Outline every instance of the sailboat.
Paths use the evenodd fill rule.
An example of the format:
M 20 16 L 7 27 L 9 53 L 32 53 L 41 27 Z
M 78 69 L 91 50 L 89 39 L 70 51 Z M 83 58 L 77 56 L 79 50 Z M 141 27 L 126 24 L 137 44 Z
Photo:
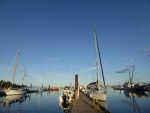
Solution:
M 96 99 L 102 101 L 106 101 L 107 91 L 106 92 L 105 82 L 103 70 L 102 64 L 101 60 L 99 47 L 98 42 L 97 36 L 96 33 L 96 28 L 94 24 L 94 38 L 95 42 L 96 56 L 96 67 L 97 81 L 89 84 L 88 84 L 87 88 L 88 86 L 88 92 L 87 93 L 92 99 Z M 102 75 L 103 79 L 104 87 L 105 91 L 103 91 L 101 85 L 100 87 L 100 83 L 98 79 L 98 61 L 99 61 L 101 68 Z
M 7 89 L 3 91 L 7 94 L 5 95 L 14 95 L 23 94 L 27 93 L 27 86 L 21 85 L 23 86 L 17 87 L 14 85 L 14 81 L 16 73 L 16 69 L 18 64 L 18 60 L 20 51 L 20 49 L 19 49 L 16 56 L 16 63 L 14 69 L 14 74 L 12 80 L 12 86 L 11 86 Z
M 43 85 L 41 82 L 41 78 L 40 76 L 39 84 L 41 85 L 42 84 L 42 87 L 37 87 L 37 91 L 35 92 L 43 92 L 44 91 L 43 86 Z

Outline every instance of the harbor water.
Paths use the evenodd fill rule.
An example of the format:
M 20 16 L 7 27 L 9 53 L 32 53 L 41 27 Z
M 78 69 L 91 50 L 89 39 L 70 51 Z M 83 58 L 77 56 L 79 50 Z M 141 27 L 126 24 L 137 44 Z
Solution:
M 61 91 L 47 91 L 40 93 L 36 93 L 26 94 L 26 95 L 22 97 L 16 96 L 4 97 L 0 97 L 0 113 L 64 113 L 64 112 L 66 113 L 62 107 L 60 102 L 59 101 L 59 96 L 61 95 Z M 148 92 L 136 93 L 126 92 L 123 90 L 113 90 L 111 87 L 109 90 L 108 88 L 108 93 L 106 102 L 104 102 L 105 107 L 107 107 L 111 113 L 150 113 L 150 93 Z M 14 99 L 15 97 L 15 101 L 10 101 L 10 99 Z

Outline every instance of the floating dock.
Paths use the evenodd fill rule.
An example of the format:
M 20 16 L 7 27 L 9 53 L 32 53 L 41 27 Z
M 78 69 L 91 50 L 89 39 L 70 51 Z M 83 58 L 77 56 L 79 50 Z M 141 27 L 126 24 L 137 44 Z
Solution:
M 70 109 L 71 113 L 110 113 L 110 111 L 108 111 L 107 106 L 106 104 L 106 106 L 103 104 L 102 106 L 101 103 L 94 100 L 92 100 L 85 95 L 84 93 L 80 92 L 79 94 L 79 98 L 73 101 L 73 102 Z M 107 102 L 103 102 L 105 103 Z

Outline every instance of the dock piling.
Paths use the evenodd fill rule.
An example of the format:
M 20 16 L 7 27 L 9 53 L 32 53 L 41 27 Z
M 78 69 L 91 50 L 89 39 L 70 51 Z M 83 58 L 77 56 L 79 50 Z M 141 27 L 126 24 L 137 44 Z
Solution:
M 77 100 L 79 98 L 78 93 L 79 95 L 78 84 L 78 75 L 76 73 L 75 78 L 75 100 Z
M 97 99 L 93 99 L 93 106 L 91 106 L 95 109 L 100 110 L 101 109 L 99 105 L 98 104 L 98 100 Z

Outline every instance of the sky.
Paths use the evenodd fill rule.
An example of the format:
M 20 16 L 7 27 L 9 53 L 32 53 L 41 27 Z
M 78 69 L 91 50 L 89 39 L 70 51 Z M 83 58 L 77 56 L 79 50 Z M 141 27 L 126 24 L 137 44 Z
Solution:
M 150 0 L 1 0 L 0 3 L 0 80 L 12 81 L 13 72 L 14 70 L 15 62 L 10 66 L 19 48 L 20 50 L 19 59 L 15 79 L 15 83 L 22 84 L 22 80 L 25 64 L 26 66 L 27 73 L 25 77 L 24 84 L 30 85 L 31 83 L 35 86 L 40 85 L 39 80 L 45 86 L 49 85 L 55 87 L 62 87 L 70 84 L 74 85 L 75 75 L 78 74 L 79 84 L 81 85 L 85 85 L 96 80 L 95 56 L 94 33 L 94 25 L 96 25 L 97 36 L 100 50 L 104 74 L 106 85 L 115 85 L 122 84 L 129 80 L 129 69 L 132 73 L 132 66 L 134 66 L 134 82 L 139 82 L 150 83 L 150 10 Z M 99 67 L 99 79 L 103 85 L 101 71 Z M 10 69 L 8 74 L 9 67 Z

